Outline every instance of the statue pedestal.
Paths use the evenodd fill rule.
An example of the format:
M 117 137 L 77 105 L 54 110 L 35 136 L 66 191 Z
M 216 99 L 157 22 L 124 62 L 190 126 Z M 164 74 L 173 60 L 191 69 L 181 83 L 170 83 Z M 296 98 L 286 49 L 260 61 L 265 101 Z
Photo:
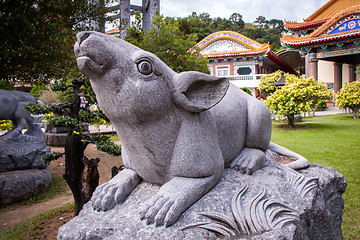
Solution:
M 17 136 L 13 136 L 11 133 L 0 136 L 0 204 L 8 204 L 17 201 L 28 199 L 32 197 L 36 194 L 47 189 L 51 182 L 51 174 L 49 169 L 47 168 L 48 164 L 43 161 L 42 157 L 46 154 L 50 153 L 50 148 L 46 146 L 43 134 L 40 127 L 36 126 L 31 134 L 21 134 Z
M 17 137 L 13 138 L 8 138 L 7 134 L 0 136 L 0 172 L 4 172 L 9 171 L 27 169 L 33 169 L 37 168 L 40 169 L 45 168 L 49 165 L 42 160 L 43 155 L 50 153 L 50 148 L 46 146 L 41 128 L 38 125 L 31 135 L 25 134 L 21 134 Z
M 48 168 L 42 169 L 35 169 L 19 170 L 0 173 L 0 204 L 9 204 L 14 202 L 28 199 L 41 192 L 46 190 L 49 186 L 51 182 L 51 174 Z
M 270 165 L 260 169 L 252 175 L 244 175 L 230 169 L 226 169 L 220 182 L 208 193 L 183 213 L 175 224 L 169 227 L 149 225 L 140 219 L 139 213 L 141 205 L 156 194 L 161 186 L 143 182 L 130 194 L 126 201 L 105 212 L 94 211 L 90 202 L 86 204 L 80 214 L 60 228 L 58 234 L 58 239 L 199 239 L 217 239 L 221 237 L 236 239 L 246 238 L 250 239 L 342 239 L 341 224 L 341 219 L 344 202 L 341 196 L 346 188 L 346 179 L 331 168 L 317 165 L 313 165 L 298 172 L 276 163 L 270 163 Z

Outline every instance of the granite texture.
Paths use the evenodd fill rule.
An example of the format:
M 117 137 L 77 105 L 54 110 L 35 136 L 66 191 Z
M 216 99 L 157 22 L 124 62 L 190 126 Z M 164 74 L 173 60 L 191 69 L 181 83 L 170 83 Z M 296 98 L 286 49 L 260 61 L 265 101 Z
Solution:
M 275 150 L 282 150 L 276 145 L 270 144 L 271 132 L 271 113 L 264 104 L 233 85 L 225 78 L 219 78 L 195 71 L 176 73 L 172 70 L 156 56 L 120 39 L 96 32 L 79 32 L 74 48 L 75 54 L 80 71 L 89 77 L 100 107 L 113 124 L 122 143 L 122 159 L 127 168 L 106 184 L 97 188 L 91 200 L 94 210 L 105 211 L 126 200 L 127 196 L 134 190 L 141 181 L 162 185 L 160 189 L 142 211 L 141 215 L 149 223 L 154 222 L 158 225 L 170 226 L 175 223 L 181 214 L 196 201 L 203 196 L 219 182 L 225 168 L 229 167 L 244 174 L 252 174 L 266 164 L 265 151 L 269 148 Z M 299 160 L 304 164 L 292 164 L 297 167 L 304 167 L 309 163 L 303 158 Z M 288 151 L 281 151 L 289 155 L 294 152 Z
M 38 193 L 47 189 L 51 182 L 51 173 L 47 167 L 49 163 L 45 163 L 42 159 L 43 156 L 50 153 L 50 148 L 45 143 L 43 134 L 40 126 L 35 124 L 32 128 L 31 132 L 27 132 L 24 134 L 13 134 L 8 132 L 0 136 L 0 204 L 6 204 L 31 198 Z
M 27 169 L 45 168 L 49 165 L 43 161 L 42 158 L 44 155 L 50 153 L 50 148 L 46 146 L 43 134 L 39 125 L 35 125 L 31 134 L 21 134 L 15 137 L 8 138 L 7 134 L 0 136 L 0 172 L 3 172 L 16 170 Z
M 161 186 L 145 182 L 140 183 L 124 202 L 107 211 L 94 211 L 91 202 L 85 205 L 79 215 L 61 227 L 58 233 L 58 240 L 73 239 L 83 240 L 88 239 L 218 239 L 315 239 L 342 239 L 341 220 L 344 203 L 342 195 L 346 188 L 346 179 L 331 168 L 312 164 L 311 166 L 298 172 L 273 162 L 257 171 L 252 175 L 245 175 L 231 169 L 225 169 L 223 176 L 218 184 L 183 213 L 174 225 L 167 227 L 157 227 L 153 224 L 148 224 L 140 218 L 141 209 L 159 190 Z M 273 154 L 267 158 L 273 158 Z
M 49 168 L 44 168 L 42 169 L 34 169 L 20 170 L 5 172 L 0 173 L 0 204 L 9 204 L 14 202 L 28 199 L 43 191 L 45 191 L 49 186 L 51 182 L 51 174 Z

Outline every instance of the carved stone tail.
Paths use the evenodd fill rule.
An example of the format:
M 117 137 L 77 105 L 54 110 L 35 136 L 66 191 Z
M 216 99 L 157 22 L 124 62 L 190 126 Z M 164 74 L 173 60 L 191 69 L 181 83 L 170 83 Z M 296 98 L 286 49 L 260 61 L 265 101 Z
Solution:
M 305 168 L 309 166 L 309 163 L 307 159 L 300 155 L 286 148 L 272 142 L 270 142 L 268 149 L 273 151 L 281 155 L 286 156 L 292 157 L 296 158 L 296 160 L 292 162 L 285 164 L 285 166 L 287 166 L 295 170 Z

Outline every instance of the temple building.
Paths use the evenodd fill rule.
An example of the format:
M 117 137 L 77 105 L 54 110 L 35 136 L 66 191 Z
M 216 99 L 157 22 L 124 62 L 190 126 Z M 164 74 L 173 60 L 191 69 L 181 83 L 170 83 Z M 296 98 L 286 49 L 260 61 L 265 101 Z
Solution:
M 281 38 L 281 44 L 291 50 L 296 50 L 305 56 L 305 61 L 306 77 L 312 76 L 319 81 L 325 82 L 336 94 L 345 82 L 351 82 L 359 79 L 359 74 L 356 74 L 356 68 L 360 63 L 360 0 L 331 0 L 302 22 L 285 22 L 284 27 L 290 32 Z
M 251 91 L 253 96 L 258 96 L 259 94 L 257 88 L 259 84 L 261 76 L 279 70 L 295 74 L 299 74 L 294 69 L 294 68 L 285 62 L 278 56 L 272 52 L 269 44 L 261 44 L 239 33 L 230 31 L 219 31 L 221 32 L 216 32 L 206 37 L 195 46 L 199 48 L 202 55 L 208 58 L 208 64 L 211 76 L 228 77 L 232 83 L 241 88 L 246 87 Z

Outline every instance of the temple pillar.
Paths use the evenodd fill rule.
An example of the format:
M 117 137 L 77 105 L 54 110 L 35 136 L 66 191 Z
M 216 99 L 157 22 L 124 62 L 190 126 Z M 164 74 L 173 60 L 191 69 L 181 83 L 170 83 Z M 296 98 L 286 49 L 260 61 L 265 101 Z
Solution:
M 160 11 L 160 0 L 142 0 L 143 16 L 143 27 L 145 31 L 146 32 L 150 31 L 152 26 L 151 25 L 152 20 L 153 22 L 153 18 L 155 15 L 156 10 Z
M 260 66 L 260 74 L 265 74 L 264 67 L 262 66 Z
M 308 67 L 309 65 L 309 71 L 307 75 L 307 77 L 314 77 L 315 80 L 318 80 L 318 60 L 316 56 L 316 53 L 310 53 L 309 56 Z
M 309 56 L 310 54 L 308 53 L 306 54 L 305 55 L 305 74 L 306 78 L 309 78 L 310 76 L 310 71 L 309 60 Z
M 342 86 L 342 69 L 343 63 L 334 62 L 334 93 L 338 93 Z
M 349 65 L 349 83 L 356 81 L 356 65 Z
M 131 14 L 130 9 L 130 0 L 120 0 L 119 3 L 120 8 L 119 6 L 120 15 L 119 22 L 120 38 L 123 39 L 125 38 L 126 34 L 126 30 L 129 26 L 130 28 L 130 18 Z
M 255 64 L 255 74 L 260 74 L 260 69 L 259 64 Z

